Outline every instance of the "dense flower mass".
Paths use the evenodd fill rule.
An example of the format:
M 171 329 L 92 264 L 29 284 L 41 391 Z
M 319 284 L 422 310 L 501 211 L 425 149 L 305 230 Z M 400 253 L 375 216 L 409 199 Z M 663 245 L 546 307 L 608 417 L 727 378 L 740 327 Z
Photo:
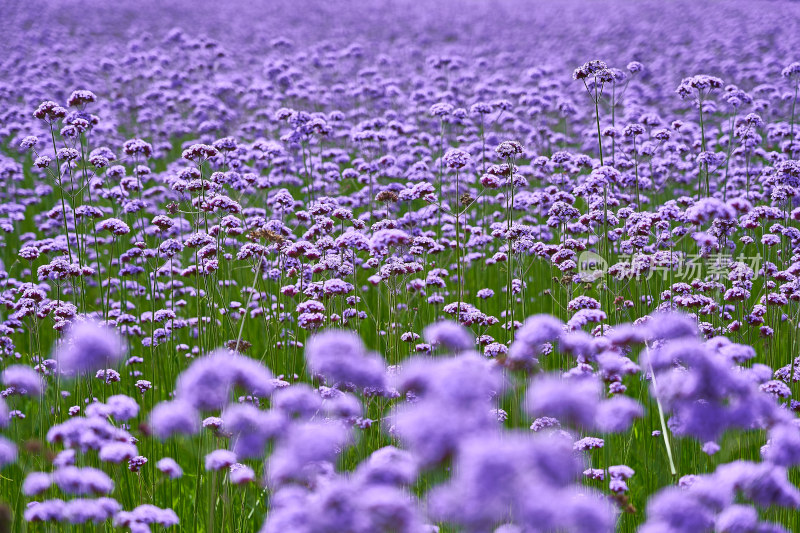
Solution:
M 612 533 L 776 533 L 800 530 L 800 347 L 800 56 L 800 6 L 786 0 L 705 2 L 376 0 L 366 5 L 348 0 L 140 2 L 35 0 L 3 10 L 0 100 L 0 531 L 186 531 L 208 533 Z

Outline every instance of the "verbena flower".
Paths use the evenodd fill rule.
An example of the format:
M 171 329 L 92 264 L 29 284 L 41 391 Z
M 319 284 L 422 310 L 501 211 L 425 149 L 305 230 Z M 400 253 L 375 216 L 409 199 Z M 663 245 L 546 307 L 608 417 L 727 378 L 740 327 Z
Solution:
M 332 384 L 351 384 L 357 387 L 383 388 L 385 381 L 384 363 L 378 355 L 368 353 L 359 337 L 351 332 L 331 330 L 315 335 L 307 343 L 305 355 L 312 373 L 322 376 Z
M 112 330 L 91 321 L 80 321 L 71 325 L 67 330 L 65 339 L 57 346 L 54 352 L 54 357 L 63 371 L 78 374 L 83 374 L 107 367 L 123 358 L 125 353 L 125 349 L 122 339 Z

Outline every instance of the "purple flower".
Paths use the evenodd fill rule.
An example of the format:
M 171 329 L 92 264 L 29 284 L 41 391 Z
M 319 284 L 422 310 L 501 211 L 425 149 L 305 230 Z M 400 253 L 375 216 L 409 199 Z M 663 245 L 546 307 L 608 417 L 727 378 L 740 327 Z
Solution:
M 178 525 L 179 519 L 176 513 L 171 509 L 162 509 L 149 504 L 145 504 L 137 507 L 131 511 L 123 511 L 118 513 L 114 516 L 113 523 L 114 527 L 127 527 L 134 531 L 142 531 L 141 525 L 157 524 L 165 528 Z
M 429 506 L 434 517 L 457 524 L 470 531 L 488 530 L 496 523 L 511 518 L 517 525 L 535 530 L 557 530 L 584 531 L 585 525 L 591 523 L 593 532 L 614 531 L 614 509 L 597 494 L 577 483 L 581 471 L 579 462 L 564 440 L 513 433 L 491 438 L 479 437 L 466 441 L 457 457 L 451 481 L 432 490 Z M 537 493 L 548 498 L 532 498 Z
M 337 424 L 327 424 L 316 422 L 293 424 L 284 436 L 278 442 L 268 464 L 268 476 L 271 485 L 278 486 L 291 481 L 308 481 L 314 477 L 316 468 L 322 463 L 334 461 L 337 455 L 349 441 L 351 435 L 345 428 Z
M 543 430 L 552 428 L 559 429 L 561 426 L 560 422 L 556 419 L 551 417 L 540 417 L 535 420 L 530 427 L 531 431 L 538 432 Z
M 460 169 L 466 166 L 470 163 L 471 159 L 468 153 L 461 150 L 451 149 L 444 154 L 443 159 L 446 166 L 453 169 Z
M 110 442 L 101 447 L 98 455 L 101 461 L 104 461 L 117 464 L 127 461 L 139 454 L 136 446 L 130 443 L 118 442 Z
M 199 413 L 192 405 L 184 401 L 178 400 L 169 402 L 162 402 L 155 406 L 149 415 L 149 421 L 150 427 L 155 435 L 162 440 L 168 438 L 174 434 L 185 434 L 190 435 L 199 432 L 200 420 Z
M 235 453 L 227 450 L 219 449 L 211 452 L 205 456 L 205 470 L 213 471 L 225 469 L 236 463 L 237 458 Z
M 272 401 L 272 405 L 287 416 L 291 418 L 300 418 L 309 419 L 319 413 L 322 407 L 323 401 L 319 393 L 306 384 L 300 383 L 295 385 L 286 387 L 278 390 L 275 394 Z
M 15 463 L 17 459 L 17 448 L 15 444 L 8 440 L 0 436 L 0 468 L 7 466 L 7 465 Z
M 703 444 L 702 449 L 703 453 L 710 455 L 714 455 L 720 450 L 720 446 L 716 442 L 712 441 L 709 441 Z
M 33 502 L 25 509 L 24 518 L 27 522 L 60 522 L 65 518 L 64 513 L 65 504 L 62 500 L 54 499 L 38 502 Z
M 697 333 L 697 329 L 696 322 L 684 315 L 676 313 L 666 313 L 664 314 L 657 314 L 646 321 L 645 330 L 648 338 L 654 340 L 663 340 L 676 339 L 684 337 L 696 337 Z
M 31 472 L 26 477 L 22 485 L 22 493 L 27 496 L 35 496 L 49 489 L 53 482 L 52 477 L 50 474 L 43 472 Z
M 427 342 L 433 345 L 439 345 L 450 351 L 454 352 L 465 351 L 474 348 L 475 344 L 473 335 L 468 329 L 453 321 L 445 320 L 427 326 L 423 331 L 423 336 Z
M 97 99 L 96 95 L 92 92 L 88 90 L 74 90 L 71 94 L 67 101 L 67 105 L 71 107 L 82 107 L 89 103 L 94 103 Z
M 230 468 L 229 478 L 231 483 L 238 485 L 246 484 L 254 481 L 256 477 L 253 469 L 240 463 L 234 463 Z
M 39 139 L 35 136 L 26 136 L 21 141 L 19 146 L 25 150 L 35 147 L 38 143 Z
M 626 482 L 622 479 L 616 478 L 612 478 L 609 483 L 609 489 L 613 492 L 619 494 L 627 492 L 629 490 Z
M 653 386 L 653 391 L 667 410 L 673 413 L 670 424 L 674 432 L 680 435 L 691 435 L 704 442 L 716 440 L 726 429 L 758 427 L 771 420 L 777 421 L 783 418 L 772 398 L 759 390 L 757 385 L 746 372 L 738 372 L 726 358 L 717 354 L 711 346 L 685 336 L 680 339 L 662 343 L 656 350 L 646 350 L 642 358 L 645 368 L 651 367 L 655 373 L 657 387 Z
M 53 479 L 58 488 L 64 492 L 70 494 L 82 495 L 87 494 L 106 494 L 111 492 L 114 487 L 114 483 L 109 476 L 102 471 L 91 467 L 80 468 L 73 466 L 66 466 L 56 470 L 53 474 Z
M 785 467 L 791 467 L 800 464 L 800 428 L 794 423 L 780 423 L 772 427 L 769 431 L 768 435 L 769 439 L 766 447 L 762 451 L 765 460 L 777 465 Z
M 109 218 L 97 224 L 96 231 L 108 231 L 116 236 L 121 236 L 130 233 L 130 227 L 124 222 L 116 218 Z
M 209 158 L 214 156 L 218 153 L 217 149 L 212 146 L 201 144 L 193 144 L 187 149 L 183 151 L 182 156 L 185 159 L 196 162 L 201 162 Z
M 654 531 L 678 531 L 685 532 L 710 530 L 714 522 L 714 515 L 712 511 L 703 505 L 699 499 L 681 489 L 670 487 L 659 492 L 648 501 L 647 508 L 647 520 L 646 527 L 650 527 Z
M 125 351 L 121 338 L 112 330 L 91 321 L 79 321 L 70 326 L 66 333 L 65 339 L 56 347 L 54 357 L 63 371 L 78 374 L 86 374 L 112 365 L 124 357 Z
M 499 144 L 495 149 L 495 151 L 500 157 L 505 158 L 509 158 L 522 153 L 523 149 L 521 144 L 515 141 L 504 141 Z
M 626 480 L 631 478 L 635 474 L 634 470 L 626 465 L 616 465 L 608 467 L 609 476 L 613 479 L 621 479 Z
M 602 469 L 591 468 L 583 471 L 583 475 L 589 479 L 603 481 L 605 477 L 605 471 Z
M 12 387 L 17 394 L 36 396 L 41 395 L 44 388 L 44 382 L 41 376 L 32 368 L 22 365 L 11 365 L 2 371 L 2 383 L 8 387 Z
M 418 473 L 417 462 L 412 453 L 390 446 L 386 446 L 375 451 L 364 461 L 360 463 L 355 475 L 361 484 L 410 485 L 416 480 Z
M 491 362 L 474 354 L 470 354 L 438 361 L 418 358 L 405 363 L 397 379 L 396 388 L 401 392 L 418 397 L 418 401 L 396 407 L 387 423 L 393 433 L 417 455 L 421 463 L 426 466 L 442 461 L 457 450 L 462 440 L 473 435 L 497 431 L 497 419 L 491 412 L 492 407 L 491 398 L 501 393 L 504 385 L 498 367 Z
M 287 423 L 286 417 L 278 410 L 262 411 L 249 404 L 235 404 L 227 407 L 222 415 L 225 429 L 231 436 L 232 448 L 236 456 L 240 458 L 262 458 L 266 451 L 267 441 L 276 437 L 284 431 Z
M 512 365 L 516 366 L 529 367 L 538 363 L 538 357 L 541 353 L 542 345 L 547 342 L 558 340 L 564 332 L 562 322 L 554 317 L 547 315 L 535 315 L 528 318 L 517 332 L 514 341 L 510 346 L 508 358 Z
M 728 507 L 719 514 L 716 519 L 716 529 L 720 531 L 749 531 L 760 530 L 758 527 L 759 518 L 756 509 L 743 505 L 737 505 L 736 504 Z
M 84 524 L 88 522 L 102 523 L 112 517 L 121 510 L 121 505 L 115 500 L 111 498 L 106 497 L 95 499 L 84 499 L 82 498 L 71 500 L 65 503 L 63 510 L 64 517 L 70 524 Z
M 398 247 L 408 245 L 411 241 L 411 237 L 404 231 L 397 229 L 382 229 L 375 232 L 369 240 L 369 245 L 370 249 L 379 254 L 384 253 L 391 247 Z
M 635 419 L 642 417 L 644 411 L 642 407 L 637 401 L 625 396 L 615 396 L 611 398 L 603 401 L 599 404 L 596 416 L 596 427 L 601 431 L 609 433 L 613 433 L 627 431 Z
M 311 337 L 306 346 L 305 356 L 312 374 L 323 376 L 330 384 L 351 384 L 356 387 L 380 389 L 384 387 L 385 379 L 385 369 L 383 360 L 377 355 L 368 354 L 360 338 L 354 333 L 345 331 L 329 330 Z
M 565 379 L 550 375 L 543 375 L 533 379 L 529 385 L 526 400 L 526 408 L 529 414 L 536 416 L 545 416 L 557 419 L 562 424 L 588 428 L 593 427 L 602 390 L 599 382 L 595 379 L 590 377 Z
M 141 469 L 148 461 L 146 457 L 139 455 L 140 456 L 135 456 L 129 459 L 128 464 L 128 468 L 131 472 L 138 473 Z
M 573 449 L 577 451 L 583 451 L 601 448 L 604 446 L 604 440 L 599 438 L 591 437 L 586 437 L 576 441 L 573 445 Z
M 275 492 L 273 498 L 274 505 L 262 529 L 266 533 L 278 533 L 282 531 L 390 531 L 401 533 L 411 533 L 429 530 L 422 527 L 418 509 L 409 496 L 397 488 L 381 485 L 360 485 L 332 475 L 329 479 L 310 490 L 290 486 L 282 488 Z
M 219 349 L 206 356 L 196 360 L 180 374 L 176 384 L 176 397 L 200 410 L 209 410 L 220 409 L 227 404 L 234 389 L 238 386 L 250 394 L 261 397 L 267 397 L 272 393 L 274 386 L 272 376 L 268 368 L 258 361 L 226 349 Z
M 177 479 L 183 476 L 183 471 L 176 461 L 173 458 L 165 457 L 158 461 L 157 466 L 158 470 L 172 479 Z

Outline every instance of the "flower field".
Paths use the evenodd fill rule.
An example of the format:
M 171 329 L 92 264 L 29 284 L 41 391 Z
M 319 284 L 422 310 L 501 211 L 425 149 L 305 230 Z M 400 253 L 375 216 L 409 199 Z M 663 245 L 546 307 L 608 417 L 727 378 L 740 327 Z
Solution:
M 120 3 L 36 0 L 3 7 L 0 71 L 0 533 L 7 532 L 522 533 L 771 533 L 800 531 L 800 198 L 800 4 L 780 0 L 713 2 L 534 1 L 520 0 L 222 2 L 194 1 Z

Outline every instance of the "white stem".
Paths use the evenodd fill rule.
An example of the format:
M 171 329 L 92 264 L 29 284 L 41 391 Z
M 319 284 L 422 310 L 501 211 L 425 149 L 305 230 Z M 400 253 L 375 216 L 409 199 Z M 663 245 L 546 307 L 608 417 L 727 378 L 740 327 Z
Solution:
M 656 401 L 659 415 L 660 423 L 662 430 L 662 434 L 669 462 L 671 474 L 673 476 L 677 475 L 670 444 L 668 433 L 668 429 L 666 424 L 663 409 L 658 394 L 658 390 L 655 373 L 652 366 L 649 356 L 650 347 L 646 344 L 645 346 L 648 353 L 648 364 L 653 384 L 653 395 Z

